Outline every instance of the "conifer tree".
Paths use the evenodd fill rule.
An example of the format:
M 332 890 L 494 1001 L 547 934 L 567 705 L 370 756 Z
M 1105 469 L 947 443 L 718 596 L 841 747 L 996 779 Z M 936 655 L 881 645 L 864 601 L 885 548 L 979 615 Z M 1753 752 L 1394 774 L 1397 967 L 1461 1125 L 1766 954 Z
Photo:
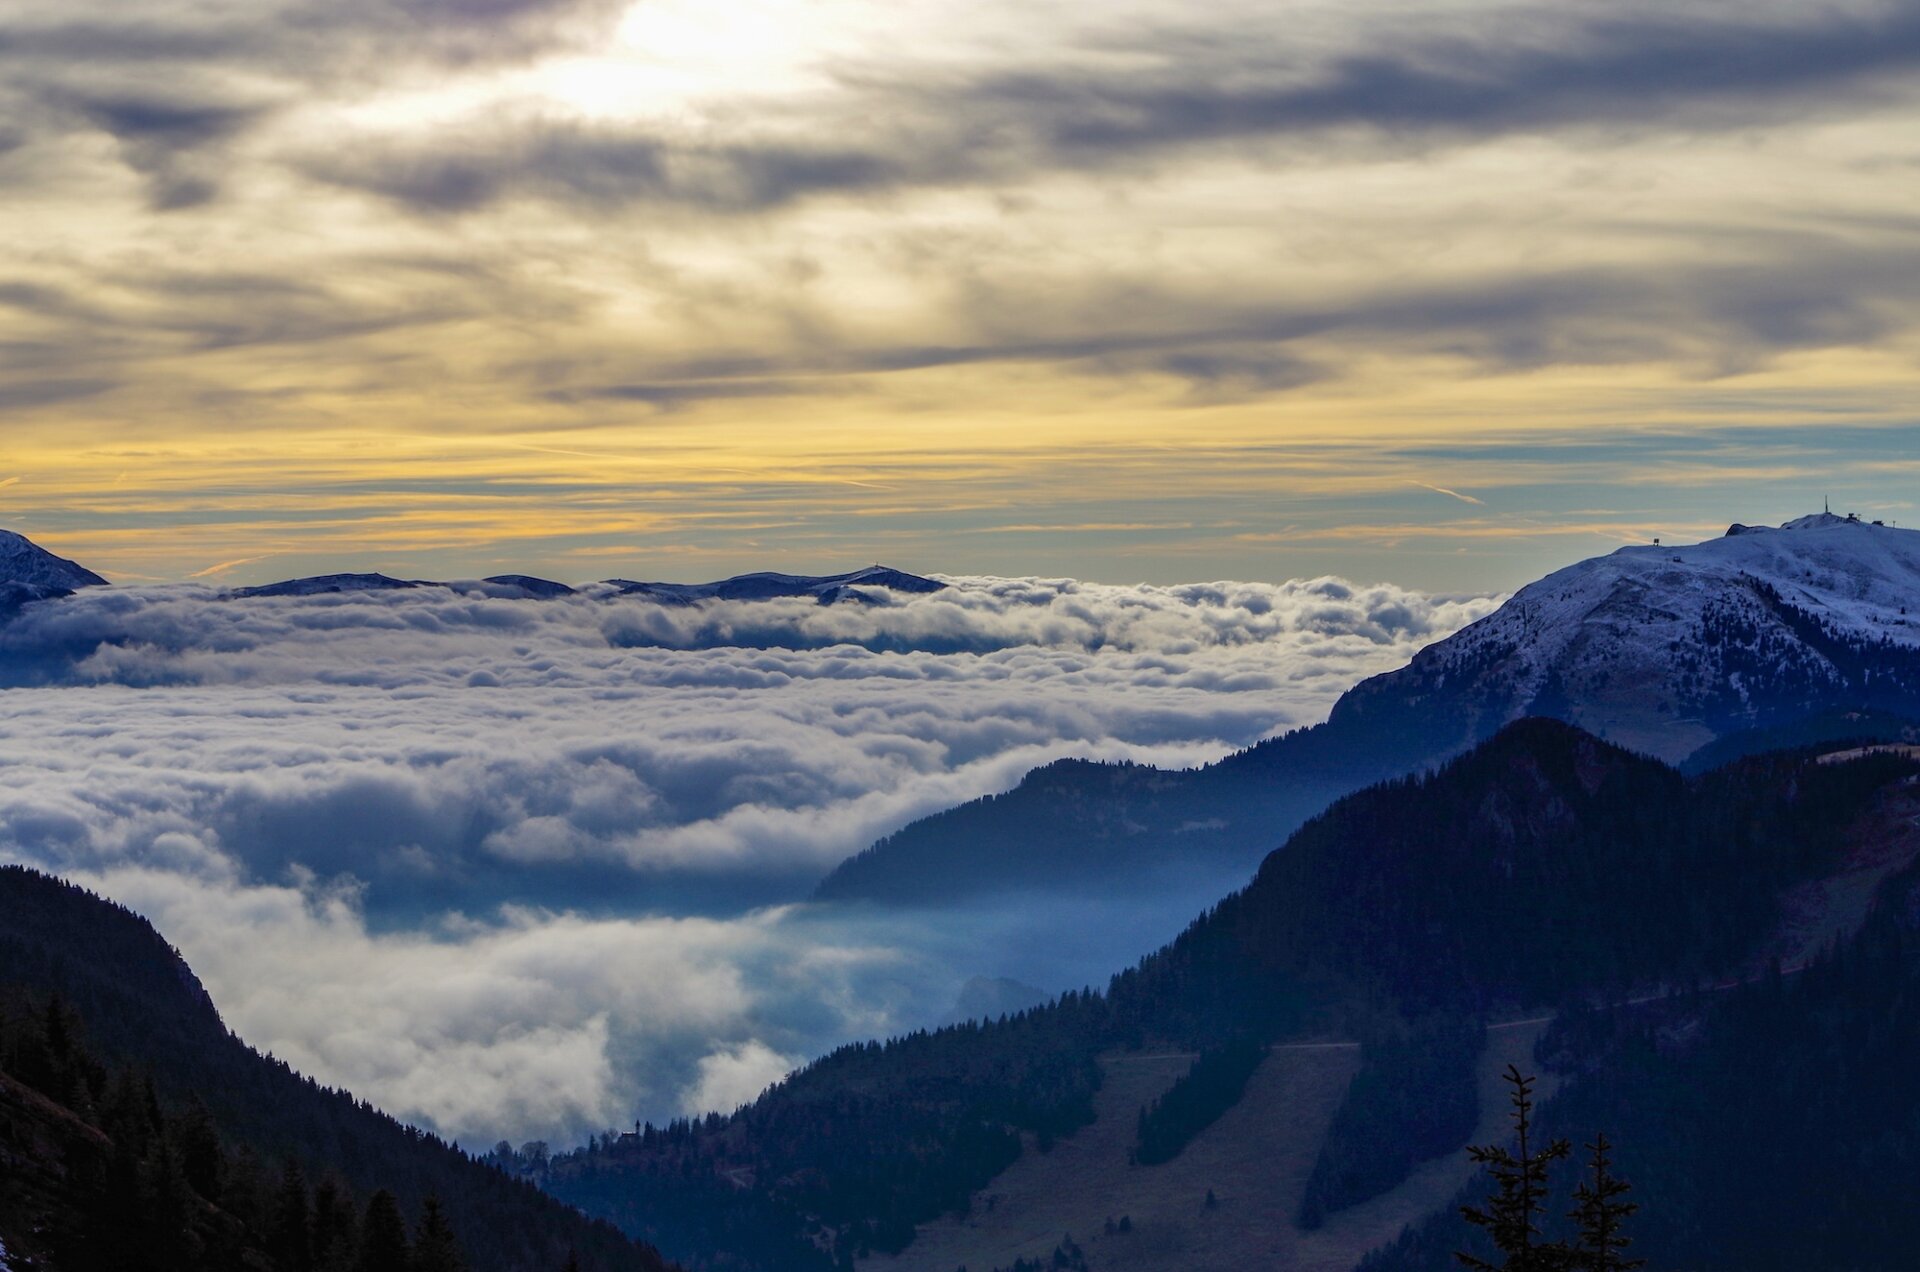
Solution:
M 369 1201 L 363 1221 L 359 1257 L 355 1265 L 355 1272 L 409 1272 L 409 1252 L 404 1223 L 397 1202 L 391 1193 L 383 1189 L 376 1192 Z
M 321 1180 L 314 1188 L 312 1262 L 316 1272 L 350 1272 L 353 1248 L 356 1242 L 357 1217 L 352 1199 L 343 1185 L 329 1177 Z
M 297 1160 L 290 1157 L 284 1163 L 279 1187 L 274 1198 L 269 1227 L 269 1249 L 277 1264 L 286 1272 L 309 1272 L 312 1267 L 312 1219 L 304 1174 Z
M 1573 1251 L 1562 1242 L 1546 1242 L 1538 1228 L 1548 1191 L 1549 1167 L 1570 1155 L 1571 1143 L 1558 1138 L 1537 1149 L 1533 1146 L 1533 1077 L 1524 1076 L 1510 1063 L 1503 1078 L 1510 1085 L 1517 1152 L 1502 1145 L 1470 1147 L 1467 1151 L 1474 1162 L 1487 1166 L 1497 1186 L 1485 1209 L 1462 1207 L 1463 1218 L 1485 1231 L 1505 1260 L 1496 1264 L 1459 1251 L 1455 1257 L 1465 1266 L 1487 1272 L 1564 1272 L 1577 1266 Z
M 176 1124 L 176 1132 L 183 1170 L 189 1184 L 199 1196 L 217 1205 L 222 1199 L 225 1154 L 211 1112 L 196 1092 Z
M 452 1230 L 437 1197 L 429 1196 L 424 1203 L 422 1215 L 416 1231 L 412 1255 L 411 1272 L 464 1272 L 465 1263 Z
M 198 1255 L 198 1242 L 191 1230 L 195 1202 L 176 1153 L 163 1134 L 155 1138 L 152 1160 L 146 1165 L 146 1230 L 142 1239 L 142 1257 L 138 1266 L 157 1272 L 197 1272 L 203 1265 Z
M 1644 1259 L 1627 1260 L 1620 1252 L 1632 1241 L 1621 1233 L 1621 1223 L 1639 1209 L 1638 1203 L 1621 1200 L 1631 1187 L 1627 1182 L 1611 1174 L 1610 1144 L 1603 1132 L 1587 1145 L 1591 1177 L 1579 1184 L 1575 1192 L 1576 1208 L 1569 1215 L 1579 1224 L 1578 1266 L 1585 1272 L 1629 1272 L 1646 1264 Z

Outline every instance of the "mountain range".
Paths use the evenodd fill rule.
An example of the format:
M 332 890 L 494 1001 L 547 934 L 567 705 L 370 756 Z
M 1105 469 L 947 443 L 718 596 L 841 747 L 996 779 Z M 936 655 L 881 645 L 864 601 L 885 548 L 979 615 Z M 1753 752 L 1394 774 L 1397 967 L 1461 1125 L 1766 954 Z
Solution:
M 877 564 L 858 570 L 829 576 L 803 576 L 761 571 L 706 583 L 691 584 L 610 579 L 590 587 L 595 594 L 638 597 L 672 605 L 690 605 L 705 600 L 760 600 L 811 597 L 824 606 L 842 602 L 881 603 L 888 592 L 927 594 L 945 589 L 945 583 Z M 513 574 L 447 582 L 396 578 L 378 573 L 334 573 L 233 589 L 228 595 L 239 599 L 301 597 L 436 588 L 472 591 L 507 599 L 552 599 L 579 594 L 582 589 L 534 576 Z M 18 606 L 33 600 L 54 599 L 84 587 L 107 586 L 109 581 L 72 561 L 54 555 L 15 532 L 0 530 L 0 605 Z
M 107 1171 L 128 1125 L 103 1065 L 48 1089 L 21 1079 L 58 1034 L 56 991 L 106 1057 L 145 1068 L 158 1096 L 146 1158 L 125 1168 L 158 1189 L 199 1105 L 228 1145 L 340 1177 L 356 1196 L 383 1188 L 418 1214 L 433 1195 L 460 1232 L 486 1234 L 475 1266 L 533 1269 L 571 1248 L 612 1266 L 657 1267 L 656 1256 L 537 1198 L 529 1184 L 702 1272 L 1073 1270 L 1199 1272 L 1251 1266 L 1437 1272 L 1470 1237 L 1453 1216 L 1478 1185 L 1460 1147 L 1502 1134 L 1496 1074 L 1506 1063 L 1543 1071 L 1544 1125 L 1566 1136 L 1612 1135 L 1646 1210 L 1636 1251 L 1669 1268 L 1900 1267 L 1920 1245 L 1920 1088 L 1910 1076 L 1920 1023 L 1920 632 L 1920 533 L 1823 514 L 1684 547 L 1637 546 L 1575 565 L 1522 589 L 1495 613 L 1343 695 L 1328 720 L 1187 773 L 1070 761 L 1045 766 L 1009 792 L 919 822 L 842 865 L 819 888 L 825 902 L 930 906 L 973 892 L 1132 888 L 1160 873 L 1244 862 L 1252 880 L 1108 985 L 988 1019 L 837 1050 L 734 1113 L 635 1129 L 550 1158 L 499 1150 L 480 1162 L 302 1080 L 226 1035 L 189 971 L 139 919 L 30 871 L 0 872 L 0 988 L 51 1023 L 6 1028 L 0 1148 L 34 1186 L 0 1191 L 0 1242 L 46 1245 L 101 1195 L 57 1162 L 90 1159 Z M 193 1194 L 216 1210 L 175 1228 L 275 1268 L 272 1209 Z M 749 576 L 740 594 L 827 595 L 858 577 Z
M 1748 1090 L 1730 1057 L 1696 1073 L 1692 1055 L 1764 1032 L 1782 1074 L 1831 1049 L 1835 1029 L 1872 1028 L 1873 1008 L 1920 986 L 1920 883 L 1920 761 L 1910 747 L 1807 749 L 1750 756 L 1695 778 L 1558 721 L 1527 717 L 1428 775 L 1380 784 L 1339 801 L 1266 858 L 1254 880 L 1100 992 L 1070 993 L 1044 1009 L 834 1052 L 733 1115 L 637 1131 L 543 1165 L 548 1190 L 699 1267 L 948 1269 L 1078 1266 L 1161 1272 L 1259 1266 L 1346 1269 L 1411 1226 L 1427 1235 L 1381 1266 L 1430 1266 L 1425 1252 L 1464 1243 L 1447 1206 L 1473 1179 L 1460 1146 L 1500 1133 L 1497 1069 L 1563 1051 L 1550 1076 L 1582 1112 L 1571 1133 L 1630 1126 L 1647 1142 L 1673 1138 L 1637 1106 L 1636 1073 L 1665 1097 L 1686 1086 L 1698 1108 L 1723 1088 L 1774 1109 L 1792 1102 L 1792 1089 Z M 1715 1164 L 1717 1196 L 1789 1188 L 1769 1173 L 1817 1155 L 1884 1164 L 1873 1197 L 1920 1184 L 1920 1141 L 1830 1147 L 1817 1116 L 1784 1117 L 1772 1155 L 1734 1153 L 1742 1120 L 1730 1109 L 1687 1131 L 1687 1160 Z M 1903 1211 L 1868 1230 L 1827 1235 L 1828 1258 L 1754 1256 L 1737 1207 L 1663 1216 L 1658 1265 L 1719 1268 L 1888 1267 L 1888 1251 L 1920 1249 L 1920 1217 Z M 1886 1060 L 1879 1041 L 1870 1080 L 1822 1095 L 1920 1113 L 1920 1089 Z M 1897 1014 L 1899 1038 L 1920 1037 L 1920 1007 Z
M 1519 590 L 1497 612 L 1418 652 L 1406 667 L 1361 682 L 1338 699 L 1325 723 L 1269 740 L 1204 768 L 1176 772 L 1066 760 L 1034 771 L 1016 788 L 913 823 L 841 864 L 819 885 L 818 899 L 936 906 L 971 894 L 1035 887 L 1070 887 L 1194 866 L 1250 870 L 1286 833 L 1339 796 L 1378 781 L 1428 768 L 1526 715 L 1563 719 L 1627 747 L 1679 764 L 1701 750 L 1725 760 L 1752 746 L 1786 745 L 1802 732 L 1870 731 L 1868 712 L 1897 726 L 1920 711 L 1920 533 L 1824 513 L 1766 529 L 1735 525 L 1721 538 L 1690 546 L 1632 546 L 1568 567 Z
M 877 564 L 865 569 L 831 576 L 805 576 L 760 572 L 697 585 L 612 579 L 588 587 L 593 595 L 633 597 L 683 607 L 708 600 L 764 600 L 811 597 L 823 606 L 842 602 L 883 603 L 887 592 L 922 594 L 940 591 L 948 585 Z M 344 573 L 301 578 L 233 590 L 231 595 L 237 599 L 307 597 L 348 593 L 400 591 L 427 588 L 444 588 L 508 599 L 550 600 L 580 594 L 583 589 L 529 575 L 515 574 L 495 576 L 475 581 L 441 582 L 399 579 L 376 573 Z
M 1338 802 L 1268 857 L 1254 880 L 1100 992 L 1070 992 L 1046 1007 L 835 1051 L 732 1115 L 642 1127 L 548 1159 L 500 1149 L 480 1161 L 256 1054 L 226 1031 L 191 970 L 143 920 L 72 886 L 18 867 L 0 870 L 0 1242 L 53 1268 L 306 1268 L 288 1230 L 367 1242 L 384 1193 L 424 1249 L 436 1231 L 458 1233 L 474 1269 L 660 1268 L 657 1257 L 533 1192 L 539 1188 L 696 1268 L 739 1272 L 1042 1267 L 1187 1272 L 1246 1266 L 1436 1270 L 1464 1240 L 1449 1208 L 1475 1180 L 1458 1147 L 1501 1125 L 1490 1072 L 1507 1062 L 1547 1068 L 1555 1131 L 1615 1134 L 1648 1212 L 1643 1249 L 1662 1265 L 1710 1268 L 1892 1267 L 1920 1241 L 1920 1214 L 1897 1202 L 1920 1185 L 1920 1140 L 1881 1129 L 1920 1125 L 1909 1061 L 1920 1030 L 1920 762 L 1911 746 L 1816 747 L 1747 757 L 1693 778 L 1558 721 L 1527 718 L 1424 777 L 1383 783 Z M 1855 1222 L 1811 1238 L 1795 1219 L 1798 1204 L 1829 1205 Z M 144 1243 L 135 1262 L 91 1261 L 88 1233 Z M 1753 1143 L 1753 1111 L 1766 1110 L 1768 1140 Z

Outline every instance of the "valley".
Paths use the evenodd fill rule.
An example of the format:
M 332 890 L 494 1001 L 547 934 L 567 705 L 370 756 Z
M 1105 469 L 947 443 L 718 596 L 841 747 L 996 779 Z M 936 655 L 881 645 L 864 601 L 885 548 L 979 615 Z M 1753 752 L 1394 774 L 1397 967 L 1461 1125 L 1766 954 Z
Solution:
M 599 1257 L 645 1267 L 662 1256 L 690 1272 L 987 1272 L 1038 1265 L 1131 1272 L 1219 1272 L 1249 1266 L 1428 1270 L 1459 1240 L 1448 1217 L 1477 1176 L 1462 1148 L 1503 1138 L 1508 1069 L 1538 1074 L 1545 1118 L 1579 1136 L 1618 1121 L 1626 1160 L 1658 1183 L 1629 1132 L 1654 1140 L 1635 1083 L 1695 1101 L 1740 1078 L 1719 1069 L 1681 1081 L 1745 1032 L 1769 1037 L 1782 1062 L 1830 1039 L 1811 1005 L 1841 1018 L 1920 975 L 1905 938 L 1920 890 L 1920 762 L 1904 707 L 1910 650 L 1890 635 L 1867 641 L 1848 624 L 1882 623 L 1908 569 L 1906 532 L 1820 519 L 1730 538 L 1744 562 L 1757 541 L 1845 576 L 1856 600 L 1829 624 L 1706 554 L 1718 598 L 1695 608 L 1716 657 L 1775 659 L 1774 688 L 1695 735 L 1705 716 L 1673 714 L 1651 755 L 1644 720 L 1604 737 L 1596 707 L 1632 630 L 1609 566 L 1596 608 L 1581 611 L 1562 580 L 1550 596 L 1581 615 L 1579 641 L 1540 621 L 1533 591 L 1340 698 L 1330 720 L 1187 773 L 1068 760 L 1038 770 L 1012 792 L 911 825 L 828 876 L 814 905 L 939 920 L 915 889 L 964 869 L 990 889 L 1059 889 L 1063 870 L 1101 872 L 1104 888 L 1145 870 L 1221 869 L 1269 835 L 1251 879 L 1109 982 L 1003 1015 L 839 1047 L 738 1108 L 602 1136 L 557 1152 L 500 1146 L 481 1159 L 408 1131 L 394 1193 L 416 1208 L 442 1188 L 457 1229 L 484 1229 L 475 1197 L 504 1187 L 538 1222 L 550 1260 L 568 1213 L 587 1215 Z M 90 917 L 133 962 L 67 948 L 34 909 L 87 909 L 45 877 L 15 871 L 22 930 L 10 956 L 16 995 L 77 992 L 105 1044 L 157 1065 L 171 1107 L 204 1099 L 237 1138 L 367 1190 L 382 1178 L 349 1142 L 386 1143 L 393 1124 L 318 1100 L 336 1129 L 287 1131 L 262 1102 L 282 1079 L 225 1042 L 204 992 L 189 997 L 186 1032 L 166 1027 L 120 977 L 195 988 L 191 973 L 124 912 Z M 31 1248 L 46 1219 L 92 1203 L 60 1186 L 15 1192 L 0 1227 L 11 1248 Z M 16 1119 L 38 1172 L 63 1114 L 18 1097 Z M 754 575 L 749 584 L 815 607 L 842 601 L 841 583 Z M 1702 579 L 1675 574 L 1676 548 L 1645 576 L 1630 553 L 1633 605 L 1651 606 L 1647 578 L 1691 597 Z M 261 1219 L 191 1225 L 182 1241 L 274 1244 Z M 326 576 L 243 604 L 337 605 Z M 1486 691 L 1517 682 L 1508 665 L 1553 667 L 1529 702 Z M 245 1077 L 234 1090 L 196 1091 L 186 1056 Z M 1740 1127 L 1709 1122 L 1675 1152 L 1713 1155 Z M 1654 1248 L 1695 1249 L 1720 1229 L 1669 1230 L 1653 1223 Z M 81 1119 L 106 1078 L 60 1087 Z M 79 1121 L 60 1132 L 77 1144 L 128 1133 Z M 497 1248 L 482 1263 L 535 1272 L 522 1251 Z M 842 891 L 856 878 L 890 879 L 881 896 Z M 641 597 L 668 610 L 727 601 Z M 488 598 L 507 605 L 575 605 L 529 597 Z M 1402 726 L 1425 715 L 1458 735 Z M 1833 563 L 1858 547 L 1865 575 Z M 32 1071 L 32 1030 L 15 1047 Z

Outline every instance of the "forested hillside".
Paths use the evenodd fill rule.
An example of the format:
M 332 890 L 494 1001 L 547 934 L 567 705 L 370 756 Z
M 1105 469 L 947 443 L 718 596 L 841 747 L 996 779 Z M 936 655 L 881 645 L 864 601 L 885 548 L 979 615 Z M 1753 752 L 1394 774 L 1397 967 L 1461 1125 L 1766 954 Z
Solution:
M 1204 1041 L 1256 1025 L 1271 1034 L 1303 1024 L 1319 1006 L 1358 990 L 1415 1007 L 1483 1010 L 1558 1002 L 1567 996 L 1659 980 L 1714 976 L 1737 965 L 1775 919 L 1780 889 L 1831 861 L 1849 824 L 1876 790 L 1915 767 L 1905 755 L 1878 754 L 1851 765 L 1822 765 L 1793 753 L 1755 757 L 1693 780 L 1557 722 L 1527 719 L 1428 778 L 1387 783 L 1341 802 L 1268 857 L 1252 884 L 1201 918 L 1165 951 L 1116 979 L 1111 996 L 1119 1022 L 1136 1034 Z
M 962 1205 L 1021 1149 L 1039 1150 L 1087 1117 L 1098 1054 L 1114 1048 L 1230 1047 L 1312 1036 L 1375 1035 L 1360 1083 L 1416 1083 L 1426 1098 L 1405 1102 L 1402 1119 L 1359 1107 L 1336 1123 L 1318 1195 L 1303 1220 L 1375 1194 L 1471 1126 L 1468 1083 L 1479 1019 L 1741 974 L 1780 919 L 1783 891 L 1834 869 L 1860 816 L 1920 766 L 1903 754 L 1874 754 L 1832 765 L 1800 752 L 1753 757 L 1694 779 L 1554 721 L 1525 720 L 1428 777 L 1387 783 L 1342 800 L 1270 856 L 1251 885 L 1213 908 L 1167 948 L 1116 978 L 1105 994 L 1080 994 L 1013 1019 L 843 1050 L 822 1060 L 739 1113 L 595 1147 L 555 1165 L 553 1191 L 704 1267 L 784 1267 L 771 1233 L 821 1266 L 907 1243 L 915 1224 Z M 1216 1062 L 1188 1093 L 1142 1118 L 1152 1156 L 1174 1152 L 1231 1098 L 1235 1066 Z M 1384 1166 L 1364 1159 L 1376 1146 L 1396 1140 L 1418 1147 L 1409 1160 Z M 1393 1041 L 1424 1036 L 1438 1050 L 1415 1055 Z M 674 1179 L 674 1205 L 654 1204 L 661 1181 Z
M 1027 888 L 1138 885 L 1159 871 L 1252 866 L 1301 822 L 1341 796 L 1443 757 L 1459 743 L 1418 726 L 1392 734 L 1322 725 L 1285 734 L 1198 770 L 1166 771 L 1136 764 L 1064 759 L 1033 771 L 1014 789 L 926 817 L 841 863 L 817 888 L 818 900 L 934 904 L 971 895 Z
M 977 1191 L 1023 1154 L 1041 1154 L 1092 1119 L 1104 1053 L 1138 1047 L 1198 1047 L 1193 1073 L 1139 1113 L 1139 1168 L 1175 1155 L 1235 1101 L 1261 1046 L 1314 1035 L 1372 1037 L 1296 1219 L 1305 1226 L 1391 1188 L 1423 1158 L 1453 1151 L 1472 1123 L 1471 1067 L 1482 1020 L 1749 976 L 1789 889 L 1837 870 L 1864 815 L 1904 791 L 1920 765 L 1898 748 L 1825 763 L 1811 751 L 1755 755 L 1693 779 L 1553 721 L 1524 721 L 1428 777 L 1379 785 L 1340 802 L 1272 854 L 1253 881 L 1110 986 L 1005 1019 L 846 1048 L 810 1066 L 740 1112 L 604 1140 L 548 1163 L 541 1181 L 555 1194 L 705 1270 L 806 1272 L 909 1246 L 917 1224 L 970 1205 Z M 138 917 L 44 875 L 0 870 L 0 1055 L 12 1182 L 0 1195 L 0 1237 L 13 1252 L 61 1252 L 67 1266 L 318 1268 L 360 1256 L 378 1232 L 484 1269 L 657 1268 L 660 1259 L 499 1171 L 253 1052 L 231 1036 L 179 957 Z M 1734 1006 L 1701 1008 L 1707 1042 L 1675 1050 L 1671 1018 L 1571 1016 L 1557 1055 L 1602 1055 L 1567 1096 L 1630 1111 L 1608 1122 L 1629 1165 L 1658 1183 L 1719 1149 L 1641 1118 L 1638 1090 L 1689 1098 L 1700 1066 L 1727 1084 L 1736 1059 L 1774 1033 L 1801 1032 L 1806 1067 L 1846 1054 L 1862 1090 L 1886 1084 L 1902 1036 L 1872 1033 L 1873 1013 L 1908 991 L 1910 898 L 1833 965 Z M 1804 1075 L 1791 1050 L 1736 1091 L 1746 1107 L 1794 1106 L 1801 1133 L 1814 1133 Z M 1847 1147 L 1905 1179 L 1906 1157 L 1863 1136 Z M 1690 1250 L 1720 1238 L 1711 1227 L 1659 1238 Z
M 248 1047 L 227 1031 L 193 974 L 153 928 L 131 912 L 56 879 L 17 867 L 0 868 L 0 1146 L 9 1163 L 0 1197 L 0 1237 L 14 1253 L 50 1252 L 59 1270 L 242 1268 L 319 1272 L 313 1243 L 324 1246 L 333 1265 L 382 1272 L 403 1264 L 361 1261 L 369 1248 L 384 1258 L 406 1243 L 446 1253 L 432 1272 L 464 1266 L 479 1272 L 561 1272 L 572 1258 L 587 1272 L 662 1272 L 660 1256 L 433 1137 L 399 1123 L 345 1092 L 327 1089 Z
M 1538 1060 L 1576 1080 L 1541 1112 L 1540 1133 L 1587 1140 L 1602 1129 L 1617 1147 L 1616 1172 L 1631 1183 L 1641 1209 L 1628 1223 L 1633 1255 L 1658 1268 L 1767 1272 L 1819 1268 L 1890 1269 L 1911 1267 L 1920 1238 L 1920 1099 L 1913 1064 L 1920 1051 L 1920 874 L 1910 869 L 1889 883 L 1867 928 L 1798 974 L 1771 974 L 1735 988 L 1633 1007 L 1569 1012 L 1541 1042 Z M 1436 1272 L 1458 1266 L 1453 1251 L 1476 1246 L 1451 1212 L 1434 1217 L 1367 1261 L 1363 1272 Z M 1548 1210 L 1556 1218 L 1570 1207 L 1571 1173 L 1565 1171 Z

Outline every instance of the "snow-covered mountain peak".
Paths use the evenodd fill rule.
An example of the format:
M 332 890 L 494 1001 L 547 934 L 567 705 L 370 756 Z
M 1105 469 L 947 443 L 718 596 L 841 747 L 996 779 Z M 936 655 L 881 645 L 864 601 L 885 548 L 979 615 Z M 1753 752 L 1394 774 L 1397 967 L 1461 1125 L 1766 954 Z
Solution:
M 1704 600 L 1723 589 L 1758 582 L 1775 590 L 1786 603 L 1813 614 L 1833 633 L 1920 646 L 1920 532 L 1823 512 L 1792 520 L 1773 530 L 1736 527 L 1720 538 L 1685 546 L 1636 545 L 1620 549 L 1610 556 L 1576 564 L 1522 590 L 1518 597 L 1537 591 L 1567 590 L 1568 585 L 1584 578 L 1589 584 L 1582 593 L 1601 583 L 1616 590 L 1629 579 L 1672 594 L 1671 601 Z M 1600 562 L 1614 562 L 1612 570 L 1602 569 Z
M 1722 537 L 1690 545 L 1637 544 L 1562 569 L 1519 590 L 1498 612 L 1418 654 L 1409 668 L 1361 686 L 1336 713 L 1379 709 L 1390 699 L 1458 713 L 1477 736 L 1520 714 L 1556 715 L 1627 745 L 1677 760 L 1718 735 L 1838 699 L 1870 707 L 1920 681 L 1920 532 L 1820 512 L 1773 529 L 1735 525 Z
M 19 584 L 31 587 L 64 590 L 106 585 L 107 580 L 72 561 L 56 556 L 15 532 L 0 529 L 0 584 Z
M 710 600 L 765 600 L 811 596 L 823 604 L 851 601 L 872 603 L 881 599 L 868 589 L 927 594 L 945 589 L 944 583 L 877 564 L 849 573 L 827 576 L 799 576 L 773 572 L 757 572 L 701 585 L 609 579 L 605 585 L 620 595 L 642 597 L 668 604 L 690 604 Z
M 1825 528 L 1844 525 L 1866 525 L 1855 515 L 1844 516 L 1823 510 L 1819 513 L 1811 514 L 1783 523 L 1780 529 L 1790 531 Z
M 409 590 L 446 585 L 422 581 L 399 579 L 376 573 L 338 573 L 287 580 L 270 584 L 236 589 L 231 596 L 241 599 L 280 598 L 306 598 L 331 595 Z

